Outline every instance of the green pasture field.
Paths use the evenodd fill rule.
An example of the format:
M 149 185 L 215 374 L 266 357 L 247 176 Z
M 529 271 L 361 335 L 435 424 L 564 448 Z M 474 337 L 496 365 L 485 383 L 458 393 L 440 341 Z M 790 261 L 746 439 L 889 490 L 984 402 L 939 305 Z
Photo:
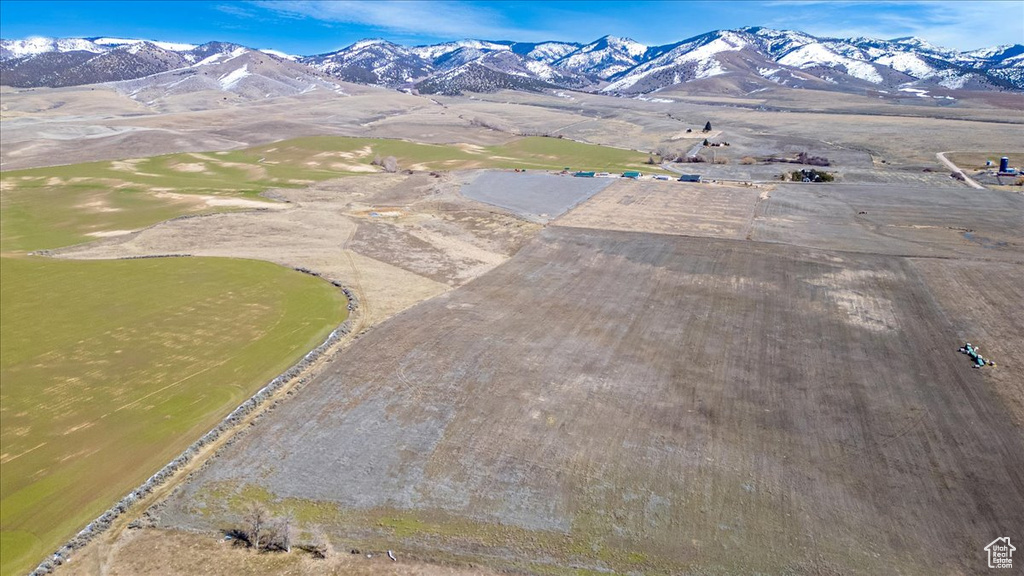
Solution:
M 481 147 L 423 144 L 399 140 L 321 136 L 289 140 L 243 150 L 197 154 L 183 153 L 130 160 L 97 162 L 5 172 L 0 178 L 0 240 L 4 253 L 57 248 L 96 239 L 88 234 L 142 228 L 182 214 L 223 210 L 184 200 L 173 195 L 194 194 L 240 197 L 260 201 L 259 194 L 270 188 L 304 186 L 317 181 L 376 170 L 370 163 L 377 157 L 395 156 L 401 168 L 444 170 L 467 168 L 518 168 L 548 170 L 575 169 L 617 172 L 628 170 L 660 171 L 646 164 L 647 154 L 554 138 L 524 137 L 499 146 Z
M 0 315 L 0 402 L 3 473 L 0 477 L 0 535 L 3 553 L 0 574 L 27 573 L 35 563 L 171 459 L 250 395 L 322 341 L 345 316 L 345 296 L 325 282 L 270 263 L 245 260 L 208 258 L 173 258 L 109 261 L 70 261 L 29 258 L 0 258 Z
M 395 156 L 401 169 L 415 166 L 432 170 L 450 170 L 468 168 L 517 168 L 557 170 L 567 167 L 574 169 L 617 172 L 638 169 L 652 169 L 645 162 L 648 156 L 640 152 L 577 142 L 565 139 L 541 137 L 522 137 L 500 145 L 480 147 L 415 143 L 401 140 L 326 136 L 316 136 L 289 140 L 249 149 L 240 153 L 249 161 L 258 156 L 265 163 L 293 166 L 300 166 L 307 162 L 317 162 L 320 170 L 338 153 L 351 154 L 350 162 L 367 165 L 376 157 Z

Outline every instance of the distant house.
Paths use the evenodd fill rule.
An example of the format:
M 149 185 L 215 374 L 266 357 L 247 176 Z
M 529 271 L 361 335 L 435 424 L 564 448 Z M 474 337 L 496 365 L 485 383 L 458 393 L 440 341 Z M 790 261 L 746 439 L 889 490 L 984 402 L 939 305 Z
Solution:
M 684 182 L 701 182 L 701 175 L 697 174 L 681 174 L 677 181 Z
M 575 178 L 576 177 L 586 177 L 591 178 L 595 177 L 595 172 L 591 171 L 581 171 L 574 173 Z
M 624 171 L 621 176 L 625 178 L 638 179 L 642 176 L 642 173 L 638 171 Z

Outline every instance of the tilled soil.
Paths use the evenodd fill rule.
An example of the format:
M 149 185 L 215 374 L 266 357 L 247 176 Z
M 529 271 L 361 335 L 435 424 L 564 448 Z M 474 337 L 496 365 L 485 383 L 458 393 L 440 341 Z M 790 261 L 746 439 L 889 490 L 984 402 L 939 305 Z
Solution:
M 751 236 L 753 240 L 810 246 L 824 249 L 888 254 L 1024 262 L 1024 195 L 990 190 L 980 191 L 969 188 L 931 188 L 884 185 L 802 184 L 780 184 L 758 208 Z
M 999 535 L 1020 533 L 1024 506 L 1024 440 L 1001 396 L 955 349 L 960 335 L 914 265 L 904 258 L 733 240 L 552 226 L 508 262 L 462 287 L 402 313 L 360 338 L 296 398 L 275 411 L 171 499 L 161 521 L 168 526 L 221 530 L 239 521 L 226 502 L 261 492 L 284 507 L 303 502 L 333 510 L 320 520 L 338 542 L 370 542 L 429 555 L 462 557 L 538 572 L 538 566 L 645 572 L 900 573 L 974 572 L 984 568 L 984 545 Z

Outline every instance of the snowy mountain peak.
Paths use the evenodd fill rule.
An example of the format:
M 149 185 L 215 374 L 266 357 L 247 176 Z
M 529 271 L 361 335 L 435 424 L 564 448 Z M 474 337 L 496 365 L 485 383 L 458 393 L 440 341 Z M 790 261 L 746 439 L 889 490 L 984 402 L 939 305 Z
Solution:
M 109 37 L 0 40 L 0 81 L 11 86 L 64 86 L 141 77 L 165 71 L 227 65 L 218 76 L 244 69 L 257 77 L 254 66 L 264 64 L 256 56 L 270 53 L 277 64 L 284 62 L 341 80 L 407 90 L 420 89 L 454 94 L 461 90 L 566 88 L 624 95 L 642 94 L 684 84 L 708 81 L 717 89 L 745 93 L 776 84 L 788 87 L 861 92 L 885 87 L 898 91 L 904 87 L 985 90 L 1024 90 L 1024 45 L 1016 44 L 963 52 L 950 51 L 915 37 L 889 39 L 816 37 L 802 32 L 761 27 L 750 27 L 713 31 L 675 43 L 651 47 L 622 36 L 607 35 L 587 44 L 552 41 L 532 43 L 470 39 L 409 47 L 378 38 L 361 40 L 335 52 L 299 58 L 269 49 L 257 51 L 231 43 L 211 42 L 202 45 Z M 255 81 L 244 75 L 231 88 L 237 90 Z
M 579 44 L 562 42 L 548 41 L 539 43 L 513 43 L 511 46 L 512 51 L 527 58 L 543 62 L 549 64 L 574 52 L 583 46 Z
M 891 39 L 889 42 L 896 44 L 913 47 L 915 48 L 938 52 L 946 52 L 946 50 L 938 47 L 921 38 L 914 36 L 904 37 Z
M 348 51 L 359 50 L 374 46 L 398 47 L 398 45 L 386 40 L 379 38 L 374 38 L 370 39 L 364 39 L 351 44 L 342 50 Z
M 480 53 L 494 51 L 506 51 L 511 49 L 511 43 L 498 43 L 494 42 L 470 39 L 466 39 L 457 41 L 430 45 L 417 46 L 410 49 L 411 51 L 422 58 L 429 60 L 437 59 L 461 49 L 473 50 Z
M 610 35 L 606 35 L 593 44 L 599 46 L 602 42 L 605 47 L 613 48 L 621 51 L 634 57 L 640 57 L 648 50 L 648 46 L 642 44 L 626 37 L 619 37 Z
M 146 42 L 159 47 L 165 50 L 180 52 L 189 51 L 198 47 L 194 44 L 167 42 L 148 40 L 98 37 L 84 39 L 100 46 L 105 46 L 116 47 Z
M 648 51 L 648 47 L 633 40 L 609 35 L 584 46 L 553 63 L 557 67 L 573 72 L 593 75 L 599 78 L 606 79 L 618 74 L 635 66 L 641 62 Z

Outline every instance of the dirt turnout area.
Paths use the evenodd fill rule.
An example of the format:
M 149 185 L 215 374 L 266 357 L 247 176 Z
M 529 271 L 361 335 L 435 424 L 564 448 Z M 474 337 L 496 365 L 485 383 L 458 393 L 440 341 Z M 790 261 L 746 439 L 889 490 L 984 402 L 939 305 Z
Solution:
M 459 289 L 409 310 L 362 337 L 295 400 L 280 407 L 175 496 L 162 514 L 164 525 L 219 530 L 233 522 L 229 499 L 260 492 L 282 503 L 313 502 L 332 511 L 325 522 L 338 541 L 467 558 L 536 571 L 546 564 L 601 570 L 849 573 L 975 571 L 990 535 L 1019 532 L 1024 504 L 1024 442 L 1003 400 L 955 349 L 960 338 L 915 267 L 902 258 L 731 240 L 551 227 L 505 264 Z M 743 552 L 723 556 L 723 545 Z

